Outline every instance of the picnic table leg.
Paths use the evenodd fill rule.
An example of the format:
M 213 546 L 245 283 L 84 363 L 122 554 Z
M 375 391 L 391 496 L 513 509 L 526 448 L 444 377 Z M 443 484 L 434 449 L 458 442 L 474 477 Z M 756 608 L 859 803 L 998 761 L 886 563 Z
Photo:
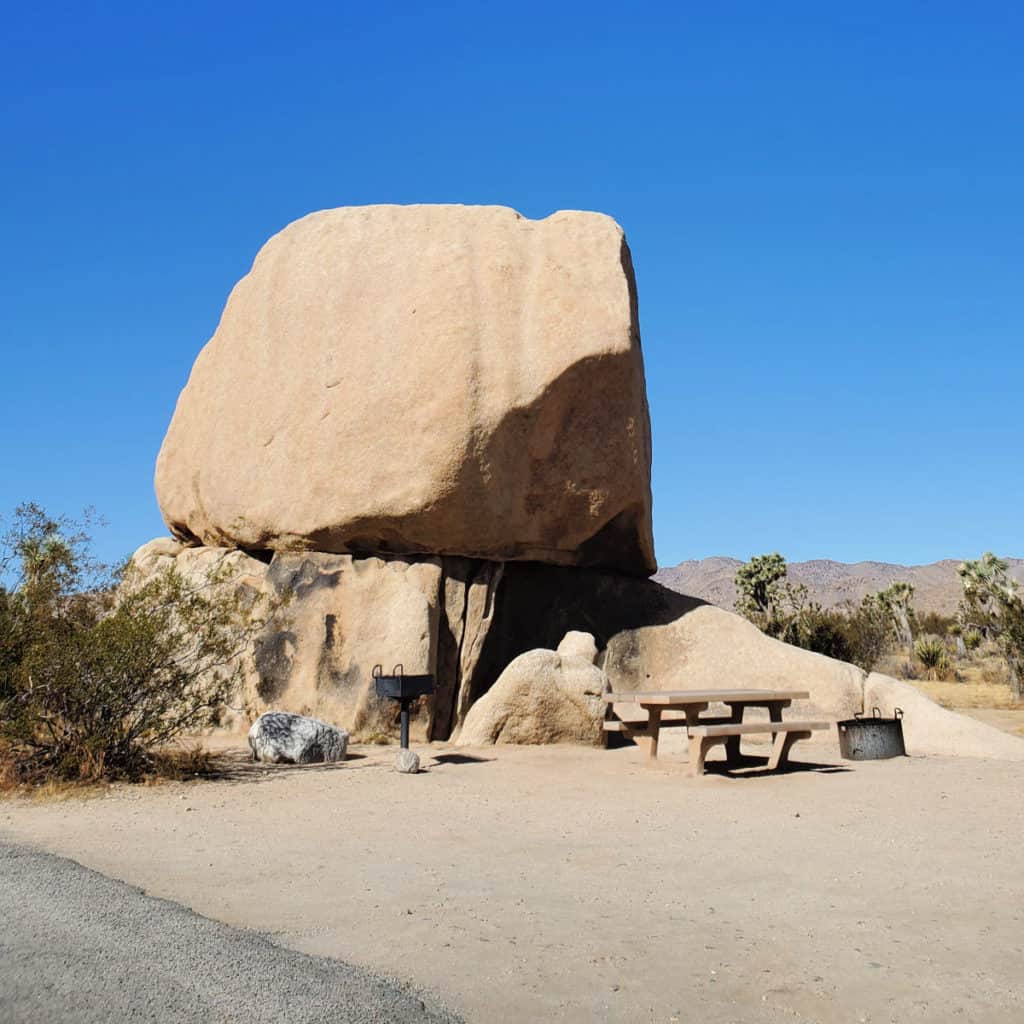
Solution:
M 648 710 L 648 716 L 647 731 L 649 736 L 648 757 L 648 763 L 651 764 L 657 760 L 658 750 L 658 743 L 662 711 L 660 707 L 650 707 Z
M 813 734 L 809 731 L 801 731 L 797 732 L 787 732 L 775 734 L 772 751 L 767 768 L 773 771 L 787 764 L 790 750 L 797 741 L 810 738 Z
M 742 738 L 738 735 L 727 737 L 726 742 L 726 759 L 728 764 L 738 764 L 742 759 L 740 744 Z M 729 724 L 742 724 L 745 708 L 744 704 L 731 704 L 730 710 Z
M 703 776 L 706 756 L 709 750 L 715 743 L 720 741 L 715 738 L 696 736 L 689 738 L 689 776 L 694 777 Z

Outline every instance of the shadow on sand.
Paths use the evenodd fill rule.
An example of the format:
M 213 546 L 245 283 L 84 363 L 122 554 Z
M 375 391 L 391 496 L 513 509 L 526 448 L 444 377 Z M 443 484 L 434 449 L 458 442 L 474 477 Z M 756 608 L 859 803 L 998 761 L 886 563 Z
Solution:
M 752 755 L 742 755 L 738 762 L 715 761 L 705 762 L 705 774 L 712 774 L 734 779 L 748 779 L 761 778 L 785 774 L 792 774 L 808 772 L 819 774 L 839 774 L 853 771 L 850 767 L 829 763 L 789 761 L 783 766 L 774 770 L 767 770 L 768 757 Z
M 492 762 L 497 759 L 491 758 L 485 758 L 462 754 L 453 753 L 439 755 L 434 759 L 434 766 L 455 765 L 483 764 Z
M 233 784 L 255 783 L 284 777 L 292 773 L 323 774 L 369 769 L 392 770 L 392 756 L 399 748 L 395 746 L 380 746 L 380 757 L 360 751 L 348 751 L 343 762 L 307 764 L 275 764 L 253 761 L 250 754 L 242 748 L 225 750 L 210 755 L 206 768 L 194 773 L 193 778 L 200 780 Z M 456 753 L 445 753 L 432 757 L 428 752 L 424 757 L 423 772 L 442 767 L 492 763 L 495 759 Z

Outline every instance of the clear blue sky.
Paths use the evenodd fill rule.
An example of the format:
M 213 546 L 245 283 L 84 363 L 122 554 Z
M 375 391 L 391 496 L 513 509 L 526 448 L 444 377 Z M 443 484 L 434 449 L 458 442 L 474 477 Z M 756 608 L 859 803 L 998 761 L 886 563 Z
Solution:
M 228 292 L 267 238 L 297 216 L 326 207 L 381 202 L 501 203 L 537 218 L 561 208 L 605 210 L 625 226 L 637 271 L 654 436 L 655 527 L 659 561 L 779 549 L 793 560 L 814 557 L 918 562 L 996 552 L 1022 556 L 1024 321 L 1024 9 L 1017 3 L 392 4 L 50 3 L 6 5 L 0 45 L 0 212 L 3 222 L 0 321 L 0 511 L 30 497 L 65 513 L 92 503 L 109 519 L 99 551 L 111 558 L 164 531 L 151 489 L 154 458 L 194 356 L 213 331 Z

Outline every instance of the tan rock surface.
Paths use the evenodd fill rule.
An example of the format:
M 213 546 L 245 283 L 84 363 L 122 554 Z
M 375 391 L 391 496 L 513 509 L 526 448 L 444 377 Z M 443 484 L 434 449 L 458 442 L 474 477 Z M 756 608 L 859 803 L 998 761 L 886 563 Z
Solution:
M 577 630 L 570 630 L 563 638 L 556 650 L 560 655 L 573 655 L 583 658 L 592 664 L 597 660 L 598 650 L 594 636 L 590 633 Z
M 232 293 L 215 334 L 198 356 L 157 460 L 156 491 L 164 517 L 175 536 L 213 546 L 365 553 L 427 553 L 608 567 L 645 575 L 655 570 L 650 514 L 650 434 L 632 267 L 622 230 L 605 215 L 564 211 L 534 222 L 502 207 L 378 206 L 323 211 L 294 222 L 268 242 Z
M 201 583 L 214 571 L 224 586 L 246 586 L 258 593 L 289 596 L 288 602 L 263 630 L 245 664 L 245 684 L 234 702 L 239 712 L 228 717 L 229 728 L 244 729 L 260 714 L 272 709 L 321 718 L 358 736 L 393 732 L 396 705 L 377 699 L 371 671 L 378 662 L 388 670 L 400 662 L 408 674 L 435 673 L 443 613 L 440 598 L 443 574 L 441 559 L 364 558 L 314 553 L 276 555 L 270 565 L 236 550 L 204 547 L 182 548 L 174 559 L 152 543 L 141 548 L 133 560 L 143 576 L 173 566 L 189 579 Z M 432 704 L 424 701 L 414 722 L 414 735 L 422 739 L 430 733 Z
M 810 692 L 810 700 L 794 702 L 789 716 L 803 718 L 845 718 L 862 709 L 864 672 L 857 667 L 784 644 L 767 636 L 740 616 L 706 604 L 669 623 L 624 631 L 611 638 L 603 662 L 615 689 L 630 690 L 661 689 L 790 689 Z M 816 736 L 816 740 L 835 739 L 831 737 Z
M 487 674 L 506 664 L 526 647 L 556 647 L 571 630 L 591 632 L 601 652 L 597 663 L 606 671 L 614 690 L 644 690 L 734 688 L 809 690 L 812 699 L 794 705 L 793 714 L 810 717 L 848 717 L 861 709 L 864 674 L 859 668 L 771 640 L 741 617 L 674 592 L 652 581 L 595 571 L 565 570 L 549 566 L 507 566 L 481 670 Z
M 783 688 L 809 691 L 810 700 L 793 703 L 789 717 L 842 720 L 881 701 L 883 708 L 890 707 L 888 684 L 866 693 L 868 675 L 854 666 L 784 644 L 765 636 L 742 617 L 675 592 L 653 581 L 594 571 L 531 565 L 508 565 L 505 570 L 493 620 L 480 664 L 476 668 L 476 685 L 483 691 L 497 666 L 506 665 L 527 647 L 555 647 L 570 630 L 584 630 L 593 634 L 601 652 L 597 661 L 607 674 L 613 690 L 631 691 L 644 690 L 738 688 Z M 897 684 L 908 715 L 916 708 L 909 746 L 913 752 L 1017 759 L 1024 755 L 1024 742 L 940 707 L 906 684 Z M 814 744 L 837 746 L 835 732 L 815 733 Z M 615 709 L 624 718 L 636 717 L 636 706 L 616 703 Z M 752 709 L 748 714 L 752 719 L 765 714 Z M 873 676 L 873 686 L 888 677 Z M 673 730 L 679 740 L 683 730 Z
M 574 742 L 597 744 L 601 739 L 605 705 L 602 697 L 607 685 L 607 676 L 584 657 L 547 650 L 532 650 L 517 657 L 504 671 L 492 687 L 470 708 L 458 737 L 458 744 L 476 746 L 498 743 L 535 744 Z
M 140 572 L 147 575 L 160 568 L 170 567 L 179 554 L 183 551 L 185 546 L 179 541 L 170 537 L 158 537 L 141 546 L 132 557 L 132 561 Z
M 351 731 L 355 737 L 391 732 L 396 714 L 394 702 L 377 699 L 371 671 L 379 663 L 387 672 L 400 663 L 408 674 L 435 673 L 439 608 L 438 596 L 442 575 L 440 560 L 354 559 L 350 556 L 309 553 L 276 556 L 266 574 L 267 581 L 277 592 L 293 594 L 279 621 L 257 644 L 255 689 L 259 707 L 267 706 L 320 717 Z M 416 732 L 426 735 L 425 718 Z

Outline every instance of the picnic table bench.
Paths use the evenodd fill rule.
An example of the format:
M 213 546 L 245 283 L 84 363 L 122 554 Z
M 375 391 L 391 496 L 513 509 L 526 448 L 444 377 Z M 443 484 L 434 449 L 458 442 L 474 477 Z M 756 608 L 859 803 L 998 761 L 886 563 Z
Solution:
M 774 741 L 767 768 L 774 770 L 786 764 L 792 744 L 830 726 L 822 721 L 782 721 L 782 711 L 795 700 L 809 699 L 809 692 L 786 690 L 706 690 L 700 691 L 610 692 L 603 696 L 608 705 L 630 703 L 636 704 L 648 714 L 645 720 L 629 721 L 609 719 L 604 722 L 605 733 L 619 732 L 632 739 L 644 738 L 648 740 L 648 763 L 657 761 L 659 733 L 664 728 L 685 727 L 688 733 L 690 775 L 703 775 L 706 754 L 716 745 L 725 745 L 727 762 L 736 763 L 741 760 L 740 741 L 743 735 L 770 733 Z M 743 722 L 745 712 L 748 707 L 767 708 L 770 722 Z M 701 717 L 711 703 L 724 703 L 730 709 L 726 717 Z M 666 711 L 683 712 L 683 718 L 664 718 Z

